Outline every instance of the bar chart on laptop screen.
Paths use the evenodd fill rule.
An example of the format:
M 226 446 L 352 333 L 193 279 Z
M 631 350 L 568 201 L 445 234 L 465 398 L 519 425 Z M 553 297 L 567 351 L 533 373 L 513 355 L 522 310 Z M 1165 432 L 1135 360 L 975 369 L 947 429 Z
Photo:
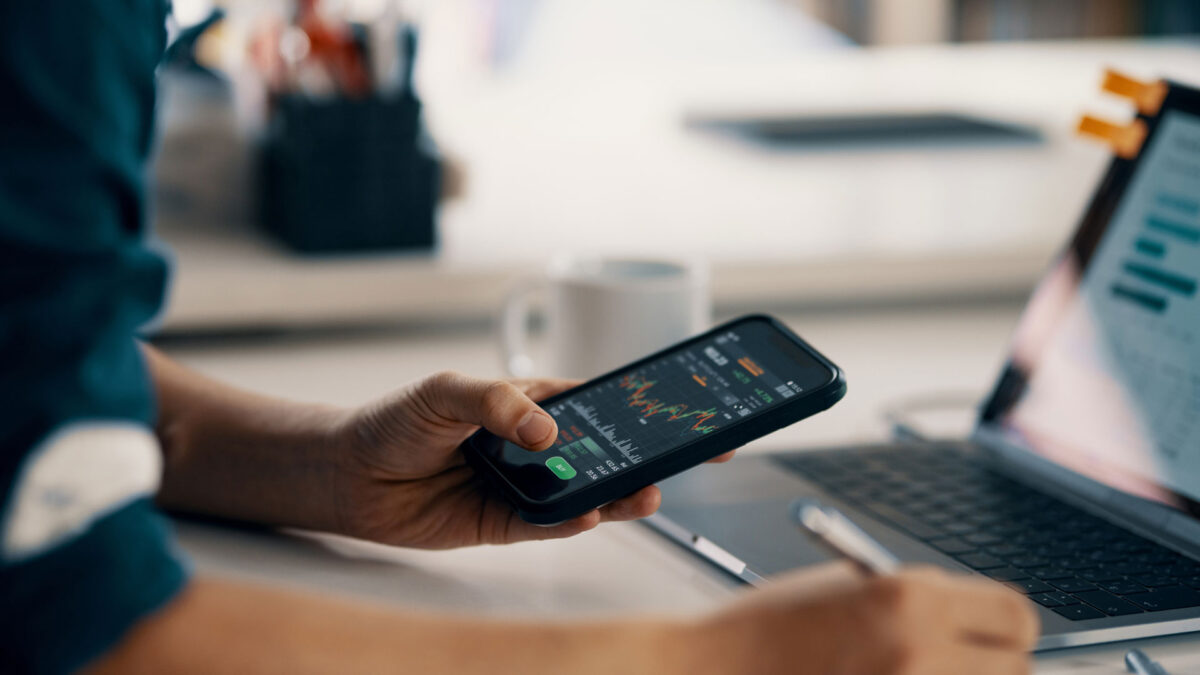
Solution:
M 1132 303 L 1147 311 L 1160 314 L 1167 311 L 1173 300 L 1184 301 L 1195 297 L 1197 289 L 1196 274 L 1200 269 L 1183 264 L 1191 261 L 1187 251 L 1200 250 L 1200 204 L 1195 197 L 1162 192 L 1155 195 L 1153 211 L 1145 216 L 1145 230 L 1134 242 L 1128 258 L 1121 264 L 1121 274 L 1111 285 L 1111 292 L 1115 298 Z M 1176 271 L 1164 265 L 1169 255 L 1183 271 Z M 1175 248 L 1183 249 L 1177 254 Z
M 1151 435 L 1159 473 L 1191 483 L 1184 492 L 1200 490 L 1200 304 L 1196 295 L 1200 289 L 1200 117 L 1169 110 L 1143 153 L 1139 167 L 1084 278 L 1083 295 L 1095 320 L 1102 349 L 1143 425 Z

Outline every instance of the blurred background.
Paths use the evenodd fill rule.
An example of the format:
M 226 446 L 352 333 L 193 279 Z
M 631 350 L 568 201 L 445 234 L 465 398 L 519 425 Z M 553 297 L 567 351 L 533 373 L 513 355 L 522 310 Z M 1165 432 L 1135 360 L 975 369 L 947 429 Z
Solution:
M 1074 137 L 1074 123 L 1084 110 L 1123 121 L 1132 115 L 1128 104 L 1096 89 L 1108 65 L 1142 78 L 1200 79 L 1200 4 L 1183 0 L 559 0 L 328 0 L 324 2 L 175 0 L 177 45 L 161 73 L 159 149 L 153 176 L 157 232 L 176 258 L 169 307 L 152 334 L 178 357 L 257 388 L 351 402 L 442 366 L 496 375 L 502 367 L 490 332 L 508 291 L 560 252 L 700 259 L 709 265 L 715 317 L 766 310 L 782 312 L 834 358 L 871 390 L 871 404 L 920 388 L 879 361 L 920 359 L 915 344 L 943 360 L 937 386 L 986 386 L 1022 300 L 1072 228 L 1111 156 L 1105 147 Z

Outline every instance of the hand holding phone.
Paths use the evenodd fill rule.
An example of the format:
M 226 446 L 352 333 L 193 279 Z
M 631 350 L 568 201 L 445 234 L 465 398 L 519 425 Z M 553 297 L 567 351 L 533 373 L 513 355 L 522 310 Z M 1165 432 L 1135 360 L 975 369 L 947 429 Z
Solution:
M 548 525 L 568 520 L 828 408 L 843 397 L 847 388 L 841 370 L 775 319 L 760 314 L 737 319 L 540 402 L 558 424 L 559 436 L 547 451 L 532 452 L 481 429 L 463 444 L 463 454 L 475 469 L 498 488 L 526 522 Z

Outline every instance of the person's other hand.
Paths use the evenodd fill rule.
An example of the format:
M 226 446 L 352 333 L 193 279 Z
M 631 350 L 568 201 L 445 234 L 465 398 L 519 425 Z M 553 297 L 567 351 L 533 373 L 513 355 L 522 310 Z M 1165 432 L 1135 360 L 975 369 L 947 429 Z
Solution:
M 685 630 L 680 649 L 695 654 L 701 664 L 693 673 L 810 673 L 854 675 L 1017 675 L 1031 672 L 1030 652 L 1039 634 L 1037 615 L 1025 597 L 987 578 L 951 574 L 937 568 L 907 568 L 895 576 L 867 578 L 846 563 L 837 563 L 795 573 L 762 589 L 749 592 L 739 600 Z
M 549 448 L 558 434 L 554 419 L 534 402 L 574 386 L 579 382 L 553 379 L 485 380 L 445 371 L 426 378 L 381 401 L 354 412 L 335 432 L 334 452 L 339 462 L 335 487 L 340 532 L 352 536 L 390 544 L 433 549 L 566 537 L 589 530 L 604 521 L 641 519 L 657 510 L 662 496 L 654 485 L 566 522 L 548 528 L 528 524 L 465 463 L 458 446 L 481 426 L 534 452 Z M 713 461 L 724 461 L 733 456 L 730 452 Z

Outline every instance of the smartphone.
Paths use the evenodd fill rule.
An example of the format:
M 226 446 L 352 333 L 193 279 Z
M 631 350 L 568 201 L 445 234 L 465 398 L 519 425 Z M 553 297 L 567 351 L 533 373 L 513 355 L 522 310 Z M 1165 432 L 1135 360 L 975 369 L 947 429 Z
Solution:
M 826 409 L 845 396 L 846 386 L 842 371 L 776 319 L 762 314 L 736 319 L 540 402 L 558 424 L 558 437 L 549 449 L 535 453 L 481 429 L 464 443 L 462 451 L 475 470 L 497 487 L 525 521 L 546 526 L 566 521 Z

